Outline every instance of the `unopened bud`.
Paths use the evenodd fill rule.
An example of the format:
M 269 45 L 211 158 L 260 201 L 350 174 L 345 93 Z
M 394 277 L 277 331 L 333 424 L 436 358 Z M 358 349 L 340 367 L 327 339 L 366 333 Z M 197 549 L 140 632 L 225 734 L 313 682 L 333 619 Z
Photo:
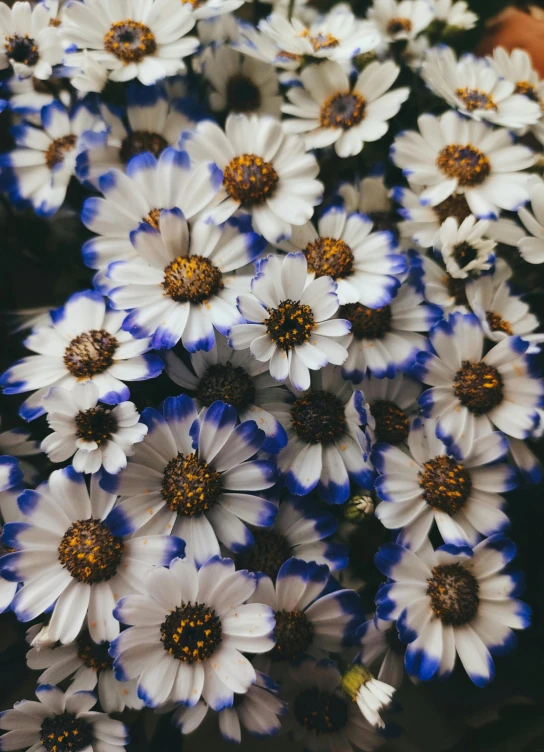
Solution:
M 375 506 L 372 496 L 369 494 L 358 494 L 351 497 L 346 504 L 344 510 L 345 519 L 353 523 L 359 523 L 365 520 L 364 519 L 373 515 Z

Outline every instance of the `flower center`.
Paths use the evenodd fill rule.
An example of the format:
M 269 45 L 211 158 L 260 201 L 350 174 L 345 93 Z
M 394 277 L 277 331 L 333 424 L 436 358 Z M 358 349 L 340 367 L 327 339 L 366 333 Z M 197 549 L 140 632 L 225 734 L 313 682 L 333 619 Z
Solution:
M 85 666 L 98 672 L 99 671 L 111 669 L 113 665 L 113 660 L 108 652 L 110 642 L 104 642 L 99 644 L 94 642 L 91 638 L 89 632 L 86 630 L 77 637 L 77 653 L 82 662 Z
M 314 243 L 309 243 L 304 252 L 308 262 L 309 269 L 315 273 L 316 277 L 329 276 L 333 278 L 344 278 L 349 276 L 352 272 L 354 259 L 352 250 L 343 240 L 325 237 L 319 238 Z
M 45 162 L 47 167 L 51 170 L 55 168 L 59 164 L 63 162 L 66 154 L 74 149 L 77 139 L 76 135 L 71 134 L 58 138 L 52 141 L 45 153 Z
M 202 303 L 218 293 L 224 286 L 220 270 L 206 258 L 198 255 L 185 257 L 179 256 L 164 269 L 164 279 L 162 283 L 166 295 L 170 296 L 174 301 L 182 303 L 189 302 L 195 304 Z
M 455 395 L 464 407 L 476 415 L 484 414 L 501 404 L 503 397 L 503 381 L 500 373 L 496 368 L 483 362 L 472 363 L 465 360 L 456 374 L 453 384 Z
M 203 662 L 211 657 L 221 643 L 222 635 L 222 626 L 220 618 L 216 615 L 214 610 L 204 604 L 187 602 L 183 604 L 167 616 L 160 629 L 163 646 L 172 656 L 182 662 L 191 664 Z
M 66 349 L 63 360 L 69 372 L 77 378 L 89 378 L 106 370 L 114 363 L 113 357 L 118 345 L 117 339 L 105 330 L 90 330 L 74 338 Z
M 342 436 L 346 430 L 346 422 L 343 403 L 332 393 L 325 391 L 310 392 L 295 399 L 292 407 L 291 416 L 292 427 L 298 436 L 304 441 L 311 444 L 329 444 Z
M 500 314 L 492 312 L 486 312 L 486 319 L 489 327 L 491 331 L 500 331 L 505 333 L 509 336 L 513 336 L 513 330 L 509 321 L 506 320 L 501 317 Z
M 387 629 L 385 633 L 386 641 L 389 648 L 395 653 L 403 656 L 406 650 L 406 645 L 400 640 L 398 630 L 395 621 L 392 626 Z
M 90 519 L 75 521 L 65 533 L 58 548 L 59 562 L 69 571 L 70 575 L 79 581 L 90 585 L 110 580 L 116 573 L 122 558 L 124 550 L 123 538 L 113 535 L 105 524 L 97 519 Z
M 150 152 L 153 156 L 158 157 L 168 145 L 167 141 L 161 134 L 157 133 L 140 130 L 136 130 L 128 134 L 123 140 L 121 145 L 119 157 L 123 164 L 127 164 L 133 157 L 145 152 Z
M 296 610 L 291 611 L 281 610 L 275 613 L 276 626 L 275 633 L 276 644 L 269 655 L 274 661 L 285 660 L 295 660 L 303 655 L 313 642 L 315 628 L 303 612 Z
M 456 89 L 455 93 L 462 101 L 468 111 L 482 110 L 495 111 L 497 110 L 497 106 L 493 100 L 492 96 L 481 90 L 465 87 Z
M 449 295 L 454 299 L 456 305 L 463 306 L 468 306 L 468 299 L 466 293 L 466 286 L 465 279 L 455 278 L 446 273 L 444 277 L 444 281 Z
M 82 719 L 76 718 L 75 714 L 66 712 L 60 714 L 45 718 L 41 724 L 40 733 L 40 741 L 44 748 L 49 752 L 77 752 L 91 746 L 93 742 L 93 735 L 92 726 L 86 721 Z
M 294 701 L 293 708 L 294 715 L 299 724 L 315 735 L 332 734 L 339 731 L 347 725 L 348 719 L 348 704 L 341 696 L 324 691 L 320 691 L 319 687 L 313 687 L 298 694 Z
M 465 267 L 477 258 L 477 252 L 468 242 L 463 242 L 454 246 L 453 251 L 453 258 L 461 269 Z
M 456 178 L 460 187 L 473 187 L 481 184 L 487 179 L 491 172 L 491 165 L 489 159 L 483 152 L 469 144 L 463 145 L 451 144 L 442 149 L 439 153 L 436 162 L 439 169 L 449 178 Z
M 292 554 L 291 549 L 285 537 L 273 531 L 265 530 L 257 530 L 253 532 L 255 543 L 251 549 L 237 557 L 236 561 L 238 569 L 246 569 L 252 572 L 262 572 L 268 575 L 274 582 L 282 565 Z
M 394 445 L 404 442 L 407 438 L 409 433 L 409 421 L 404 411 L 393 402 L 386 400 L 378 400 L 371 405 L 371 411 L 376 423 L 375 431 L 377 440 L 381 442 L 385 442 Z
M 155 54 L 157 45 L 154 34 L 145 24 L 129 19 L 113 23 L 104 38 L 104 49 L 119 59 L 125 64 L 141 62 L 146 56 Z
M 464 505 L 469 497 L 472 486 L 471 476 L 463 466 L 455 462 L 452 458 L 443 455 L 434 458 L 425 463 L 422 470 L 419 474 L 419 484 L 422 490 L 422 494 L 428 505 L 437 510 L 442 511 L 452 516 Z
M 542 103 L 537 93 L 535 86 L 529 82 L 525 81 L 518 81 L 515 88 L 514 93 L 517 94 L 521 94 L 526 96 L 533 101 L 538 102 L 542 107 Z
M 340 128 L 346 130 L 360 123 L 365 116 L 366 102 L 365 98 L 359 94 L 347 92 L 338 92 L 329 97 L 324 103 L 321 108 L 320 115 L 320 125 L 324 128 Z
M 38 48 L 34 39 L 28 36 L 28 34 L 22 35 L 16 33 L 6 37 L 4 45 L 5 52 L 9 60 L 31 66 L 35 66 L 39 59 L 39 55 Z
M 395 17 L 388 22 L 386 27 L 387 33 L 393 36 L 402 33 L 408 33 L 412 31 L 413 25 L 411 20 L 406 18 L 399 17 Z
M 454 194 L 432 208 L 441 225 L 449 216 L 456 218 L 459 224 L 460 224 L 472 213 L 463 194 Z
M 337 47 L 340 43 L 338 39 L 329 33 L 319 32 L 313 36 L 307 28 L 304 31 L 300 33 L 300 37 L 308 39 L 311 43 L 315 53 L 323 49 L 329 49 Z
M 111 439 L 112 434 L 117 430 L 117 422 L 111 408 L 104 405 L 97 405 L 96 407 L 78 413 L 75 419 L 77 430 L 76 434 L 78 438 L 91 442 L 95 442 L 99 446 L 103 443 Z
M 212 508 L 221 494 L 222 486 L 220 473 L 210 468 L 207 463 L 197 458 L 196 454 L 192 453 L 188 455 L 179 454 L 165 466 L 161 492 L 170 510 L 187 517 L 200 516 Z
M 60 27 L 61 25 L 61 19 L 59 18 L 51 18 L 49 21 L 48 25 L 51 27 Z
M 196 398 L 200 405 L 207 407 L 219 400 L 234 406 L 237 410 L 254 403 L 255 395 L 255 387 L 249 374 L 241 367 L 235 367 L 229 362 L 225 364 L 215 364 L 208 369 L 199 382 L 196 393 Z
M 203 0 L 181 0 L 182 4 L 187 4 L 187 3 L 191 5 L 195 8 L 200 7 L 202 4 Z
M 343 305 L 340 309 L 339 316 L 348 320 L 352 326 L 351 331 L 355 338 L 360 340 L 365 339 L 381 339 L 390 331 L 392 318 L 391 309 L 389 305 L 380 308 L 372 309 L 360 303 Z
M 250 207 L 261 204 L 273 195 L 279 182 L 279 176 L 271 163 L 254 154 L 243 154 L 232 159 L 224 170 L 223 184 L 230 197 L 239 202 L 245 207 Z
M 156 208 L 151 210 L 147 216 L 142 220 L 148 224 L 155 229 L 159 231 L 159 222 L 160 218 L 161 210 L 160 208 Z
M 307 305 L 287 299 L 281 302 L 277 308 L 267 309 L 269 316 L 266 321 L 267 331 L 270 337 L 280 349 L 287 351 L 307 341 L 310 337 L 315 325 L 315 319 L 312 309 Z
M 433 568 L 432 577 L 427 580 L 428 584 L 427 593 L 430 597 L 432 610 L 439 619 L 446 625 L 461 626 L 472 620 L 478 611 L 479 601 L 479 587 L 476 578 L 464 567 L 459 563 L 445 565 L 439 565 Z
M 228 78 L 226 90 L 227 111 L 241 113 L 253 112 L 259 109 L 261 102 L 261 93 L 259 87 L 248 77 L 240 72 Z

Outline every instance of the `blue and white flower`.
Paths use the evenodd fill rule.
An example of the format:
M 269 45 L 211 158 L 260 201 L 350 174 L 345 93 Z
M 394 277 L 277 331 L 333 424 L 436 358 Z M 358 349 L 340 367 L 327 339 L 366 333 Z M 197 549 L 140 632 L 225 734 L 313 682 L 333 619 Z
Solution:
M 469 313 L 470 309 L 466 293 L 467 279 L 453 277 L 446 271 L 444 267 L 425 254 L 420 254 L 412 249 L 409 253 L 411 268 L 411 281 L 417 290 L 429 303 L 440 308 L 445 317 L 454 312 Z
M 190 559 L 172 561 L 168 569 L 157 569 L 146 577 L 144 594 L 124 597 L 115 609 L 116 618 L 131 627 L 122 632 L 111 646 L 115 675 L 120 680 L 138 679 L 137 694 L 149 707 L 157 707 L 169 701 L 193 708 L 201 698 L 216 712 L 233 706 L 235 694 L 245 694 L 257 680 L 256 670 L 242 652 L 257 654 L 270 651 L 274 645 L 274 615 L 272 609 L 261 602 L 246 603 L 254 595 L 257 585 L 255 576 L 245 571 L 235 571 L 234 563 L 229 559 L 214 556 L 198 569 Z
M 62 62 L 63 52 L 60 31 L 57 25 L 50 23 L 54 16 L 46 2 L 39 3 L 33 7 L 29 2 L 14 2 L 11 7 L 4 3 L 0 6 L 0 70 L 11 66 L 16 77 L 21 79 L 33 76 L 40 80 L 48 80 L 52 74 L 53 66 Z
M 138 445 L 125 470 L 117 476 L 108 476 L 101 481 L 104 487 L 118 493 L 122 498 L 108 520 L 117 535 L 165 533 L 181 536 L 187 545 L 187 554 L 200 565 L 220 552 L 218 538 L 229 551 L 239 553 L 253 544 L 253 537 L 245 523 L 259 527 L 271 527 L 277 513 L 277 505 L 254 493 L 274 486 L 276 475 L 275 462 L 251 458 L 262 448 L 265 435 L 252 420 L 237 425 L 236 408 L 221 402 L 214 402 L 199 418 L 195 402 L 185 395 L 166 399 L 159 410 L 145 408 L 140 419 L 150 428 L 146 438 Z
M 464 279 L 492 269 L 495 261 L 495 241 L 486 237 L 490 225 L 489 221 L 477 221 L 475 217 L 470 214 L 460 225 L 454 217 L 447 218 L 442 225 L 439 232 L 439 240 L 435 245 L 435 250 L 445 265 L 447 273 L 455 279 Z
M 20 78 L 15 75 L 2 84 L 2 93 L 8 95 L 7 105 L 11 111 L 19 115 L 29 122 L 39 127 L 41 123 L 40 113 L 43 107 L 51 104 L 58 98 L 64 106 L 69 107 L 71 100 L 69 89 L 60 87 L 56 92 L 54 83 L 51 87 L 44 87 L 42 82 L 32 76 Z
M 499 534 L 482 541 L 472 550 L 468 547 L 442 546 L 435 551 L 415 553 L 396 543 L 384 544 L 375 558 L 376 567 L 393 582 L 381 587 L 376 596 L 377 614 L 380 619 L 396 619 L 401 639 L 408 644 L 405 659 L 406 668 L 409 674 L 425 681 L 437 676 L 445 677 L 452 673 L 457 654 L 470 678 L 478 686 L 483 686 L 494 677 L 493 655 L 507 652 L 515 645 L 516 639 L 512 629 L 525 629 L 530 624 L 530 607 L 518 599 L 522 574 L 511 569 L 503 571 L 515 556 L 516 548 L 513 542 Z
M 405 674 L 404 665 L 404 658 L 406 646 L 400 639 L 395 621 L 389 619 L 385 620 L 375 617 L 365 622 L 357 631 L 357 637 L 361 649 L 357 657 L 360 662 L 376 670 L 378 680 L 396 688 L 400 688 Z
M 533 176 L 529 189 L 530 205 L 531 211 L 525 207 L 519 208 L 518 214 L 521 221 L 529 234 L 519 239 L 517 244 L 520 254 L 525 261 L 532 264 L 539 264 L 544 263 L 544 181 Z
M 367 431 L 372 443 L 378 441 L 393 445 L 401 445 L 405 443 L 408 436 L 411 422 L 418 412 L 418 398 L 421 392 L 421 383 L 397 371 L 393 377 L 378 378 L 372 374 L 367 374 L 360 386 L 371 415 L 374 419 L 375 425 L 367 425 Z
M 368 11 L 368 19 L 374 23 L 380 32 L 384 45 L 403 40 L 413 40 L 428 27 L 434 17 L 434 9 L 431 3 L 421 0 L 374 0 L 373 4 Z
M 50 325 L 35 328 L 25 342 L 25 346 L 37 354 L 29 356 L 16 363 L 1 376 L 0 382 L 5 394 L 33 393 L 20 407 L 20 415 L 27 420 L 32 420 L 46 412 L 42 401 L 52 385 L 72 390 L 76 383 L 91 380 L 98 388 L 100 401 L 110 404 L 117 404 L 127 400 L 130 393 L 123 381 L 145 380 L 157 376 L 162 370 L 163 364 L 159 357 L 148 352 L 150 348 L 149 341 L 144 339 L 135 339 L 121 328 L 125 313 L 108 310 L 102 296 L 92 291 L 85 291 L 72 295 L 63 307 L 50 312 Z
M 93 642 L 111 641 L 119 632 L 119 624 L 112 612 L 117 600 L 124 594 L 140 590 L 145 574 L 155 566 L 165 566 L 175 557 L 183 554 L 185 546 L 181 539 L 169 535 L 123 538 L 115 534 L 107 519 L 116 497 L 100 489 L 97 475 L 91 476 L 90 495 L 85 482 L 85 478 L 70 467 L 53 472 L 47 481 L 34 490 L 24 491 L 19 498 L 19 506 L 25 517 L 25 521 L 8 523 L 4 526 L 3 542 L 16 550 L 0 558 L 0 572 L 7 580 L 24 583 L 12 602 L 12 609 L 20 621 L 28 622 L 51 609 L 52 613 L 48 627 L 49 639 L 67 644 L 75 640 L 86 623 Z

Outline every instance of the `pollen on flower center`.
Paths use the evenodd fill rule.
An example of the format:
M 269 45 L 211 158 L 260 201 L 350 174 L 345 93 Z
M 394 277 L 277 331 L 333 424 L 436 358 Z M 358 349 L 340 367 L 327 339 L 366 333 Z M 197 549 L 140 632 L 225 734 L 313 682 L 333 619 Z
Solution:
M 75 418 L 77 430 L 76 434 L 78 438 L 91 442 L 95 442 L 99 446 L 103 443 L 109 440 L 117 428 L 117 422 L 112 412 L 112 408 L 105 405 L 100 405 L 78 413 Z
M 277 308 L 268 309 L 269 316 L 265 323 L 270 337 L 280 349 L 287 351 L 307 341 L 310 337 L 315 325 L 315 318 L 311 308 L 307 305 L 287 299 L 281 302 Z
M 267 575 L 274 581 L 283 563 L 292 555 L 290 547 L 285 537 L 273 531 L 267 530 L 257 530 L 253 533 L 255 541 L 254 545 L 236 558 L 238 568 L 242 569 L 246 569 L 252 572 L 262 572 Z
M 471 477 L 467 470 L 450 457 L 443 455 L 432 458 L 423 465 L 423 469 L 419 474 L 419 482 L 423 496 L 428 505 L 437 510 L 453 515 L 465 504 L 469 497 L 472 486 Z
M 291 423 L 295 432 L 302 440 L 311 444 L 321 443 L 328 444 L 341 437 L 346 432 L 346 421 L 344 411 L 344 406 L 339 398 L 330 392 L 324 391 L 307 392 L 294 401 L 291 412 Z
M 74 149 L 77 139 L 76 135 L 72 134 L 67 135 L 53 140 L 45 152 L 45 165 L 51 170 L 64 161 L 66 154 Z
M 354 259 L 352 250 L 343 240 L 326 237 L 319 238 L 314 242 L 308 244 L 304 252 L 308 262 L 308 266 L 309 270 L 315 273 L 316 277 L 330 276 L 334 279 L 348 277 L 352 272 Z
M 46 717 L 42 722 L 39 734 L 41 743 L 48 752 L 77 752 L 90 747 L 93 741 L 93 733 L 91 724 L 72 713 L 64 712 L 57 715 Z
M 180 515 L 188 517 L 200 516 L 212 508 L 221 494 L 222 486 L 220 473 L 209 467 L 207 463 L 200 459 L 193 453 L 186 455 L 180 453 L 165 466 L 161 493 L 166 502 L 169 509 L 176 512 Z
M 94 643 L 87 629 L 79 634 L 76 641 L 77 649 L 77 655 L 85 666 L 92 669 L 97 672 L 105 670 L 111 669 L 113 665 L 113 660 L 108 652 L 109 646 L 109 642 L 98 643 Z
M 220 618 L 216 615 L 214 610 L 204 604 L 187 602 L 183 604 L 167 616 L 160 629 L 164 649 L 181 662 L 190 664 L 202 662 L 210 658 L 221 643 L 222 633 L 222 626 Z
M 465 267 L 477 258 L 477 252 L 468 242 L 463 242 L 454 246 L 453 251 L 453 258 L 461 269 Z
M 303 691 L 296 696 L 293 705 L 293 713 L 299 724 L 309 731 L 318 736 L 325 734 L 332 734 L 339 731 L 347 725 L 348 719 L 348 703 L 341 696 L 321 690 L 316 686 Z
M 159 231 L 159 225 L 160 215 L 162 210 L 159 208 L 154 208 L 149 212 L 147 216 L 143 218 L 143 221 L 148 224 L 155 229 Z
M 303 655 L 313 642 L 315 629 L 312 623 L 303 612 L 296 610 L 290 611 L 280 610 L 275 613 L 276 626 L 275 631 L 276 644 L 270 654 L 271 658 L 276 661 L 283 660 L 295 660 Z
M 72 577 L 83 583 L 94 584 L 110 580 L 116 573 L 124 551 L 123 538 L 113 535 L 105 524 L 97 519 L 89 519 L 76 521 L 68 528 L 59 545 L 58 551 L 60 564 L 68 570 Z
M 250 207 L 261 204 L 273 195 L 279 182 L 279 177 L 272 163 L 266 161 L 261 157 L 254 154 L 243 154 L 232 159 L 224 170 L 223 184 L 230 197 L 239 202 L 245 207 Z
M 228 79 L 226 87 L 226 99 L 227 109 L 229 112 L 244 113 L 253 112 L 259 109 L 261 102 L 261 93 L 259 88 L 251 78 L 241 73 L 236 73 Z
M 453 385 L 455 395 L 464 407 L 476 415 L 481 415 L 487 413 L 501 403 L 503 398 L 503 382 L 500 372 L 494 367 L 483 362 L 471 363 L 465 360 L 456 374 Z
M 439 153 L 436 162 L 439 169 L 449 178 L 457 179 L 460 187 L 472 187 L 480 185 L 487 179 L 491 172 L 491 165 L 487 156 L 481 151 L 470 144 L 464 145 L 450 144 L 442 149 Z
M 141 62 L 146 56 L 155 54 L 157 47 L 156 39 L 150 28 L 144 24 L 130 19 L 114 22 L 104 37 L 104 49 L 119 59 L 126 65 Z
M 63 360 L 69 372 L 77 378 L 89 378 L 106 370 L 113 364 L 113 357 L 118 345 L 117 339 L 104 329 L 99 330 L 92 330 L 75 337 L 66 348 Z
M 516 94 L 521 94 L 527 96 L 529 99 L 538 103 L 542 106 L 542 103 L 539 97 L 534 85 L 527 81 L 517 81 L 514 92 Z
M 329 33 L 319 32 L 313 36 L 307 28 L 304 31 L 300 33 L 300 37 L 308 39 L 312 45 L 314 52 L 317 52 L 323 49 L 331 49 L 337 47 L 340 43 L 338 39 Z
M 346 130 L 360 123 L 363 119 L 365 115 L 366 105 L 366 99 L 361 95 L 354 92 L 338 92 L 329 97 L 324 103 L 321 108 L 320 115 L 320 125 L 324 128 L 340 128 Z
M 446 625 L 461 626 L 471 621 L 477 614 L 479 603 L 479 587 L 476 578 L 460 563 L 435 566 L 432 571 L 432 577 L 427 580 L 428 584 L 427 593 L 430 597 L 431 607 L 436 616 Z
M 387 25 L 386 29 L 389 34 L 393 36 L 399 34 L 403 32 L 410 33 L 413 27 L 413 23 L 409 18 L 395 17 L 390 20 Z
M 123 139 L 120 150 L 119 156 L 122 163 L 127 164 L 133 157 L 146 152 L 150 152 L 153 156 L 158 157 L 168 145 L 167 141 L 161 134 L 142 130 L 137 130 L 131 132 Z
M 486 320 L 490 330 L 495 332 L 500 331 L 505 333 L 509 336 L 513 336 L 513 330 L 510 322 L 502 318 L 499 313 L 491 312 L 486 312 Z
M 254 403 L 255 395 L 255 387 L 250 375 L 241 367 L 235 367 L 231 362 L 223 364 L 213 364 L 202 377 L 199 382 L 196 393 L 196 399 L 200 405 L 207 407 L 219 400 L 234 406 L 237 410 Z
M 464 194 L 454 194 L 432 208 L 441 225 L 449 217 L 455 217 L 460 225 L 468 216 L 472 215 Z
M 35 66 L 39 59 L 39 54 L 37 45 L 34 39 L 30 37 L 26 34 L 22 35 L 16 33 L 5 38 L 4 47 L 6 55 L 12 61 L 30 66 Z
M 377 400 L 371 406 L 371 412 L 376 422 L 375 433 L 378 441 L 394 445 L 401 443 L 407 439 L 409 432 L 409 421 L 404 411 L 394 402 L 387 400 Z
M 340 318 L 348 319 L 352 326 L 351 331 L 355 338 L 360 340 L 365 339 L 381 339 L 390 331 L 392 316 L 391 309 L 389 305 L 374 309 L 368 307 L 359 303 L 347 304 L 341 307 L 339 313 Z
M 463 102 L 466 108 L 470 112 L 481 109 L 491 111 L 497 110 L 497 106 L 490 94 L 478 89 L 472 89 L 468 87 L 455 89 L 455 93 Z
M 164 271 L 164 280 L 162 284 L 166 294 L 179 303 L 189 302 L 195 304 L 201 303 L 217 294 L 224 286 L 220 270 L 210 261 L 205 257 L 197 255 L 182 257 L 178 257 L 167 266 Z

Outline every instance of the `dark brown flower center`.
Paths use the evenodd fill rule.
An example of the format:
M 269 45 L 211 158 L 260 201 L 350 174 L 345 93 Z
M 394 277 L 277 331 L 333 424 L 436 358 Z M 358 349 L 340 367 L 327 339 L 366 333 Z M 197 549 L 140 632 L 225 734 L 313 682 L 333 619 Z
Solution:
M 204 662 L 212 656 L 221 643 L 222 637 L 222 626 L 220 618 L 216 615 L 214 610 L 204 604 L 189 602 L 180 606 L 167 616 L 160 629 L 164 649 L 181 662 L 190 664 Z
M 321 108 L 320 115 L 320 125 L 324 128 L 340 128 L 346 130 L 360 123 L 364 119 L 367 102 L 364 97 L 357 93 L 343 92 L 339 92 L 329 97 L 324 103 Z
M 296 610 L 291 611 L 282 610 L 275 612 L 276 625 L 275 634 L 276 644 L 270 654 L 273 661 L 285 660 L 295 660 L 302 657 L 313 641 L 315 630 L 314 625 L 303 612 Z
M 487 323 L 491 331 L 500 331 L 505 333 L 509 336 L 513 336 L 513 330 L 509 321 L 506 320 L 501 317 L 500 314 L 493 312 L 487 312 L 486 317 Z
M 113 665 L 113 660 L 108 652 L 109 646 L 109 642 L 95 643 L 92 639 L 89 632 L 85 629 L 77 638 L 76 642 L 78 656 L 85 666 L 98 672 L 101 671 L 111 669 Z
M 240 72 L 230 77 L 227 82 L 226 89 L 226 96 L 227 110 L 230 112 L 245 113 L 257 111 L 261 105 L 261 93 L 259 87 L 248 77 Z
M 477 258 L 477 252 L 468 242 L 463 242 L 454 246 L 452 255 L 458 266 L 462 269 Z
M 269 316 L 265 323 L 270 337 L 280 349 L 287 351 L 307 341 L 310 337 L 315 325 L 315 319 L 312 310 L 309 306 L 288 299 L 281 302 L 277 308 L 268 309 Z
M 315 273 L 316 277 L 331 276 L 333 279 L 349 277 L 353 270 L 353 253 L 351 249 L 343 240 L 325 237 L 319 238 L 314 243 L 309 243 L 304 252 L 308 262 L 308 266 L 309 270 Z
M 316 686 L 303 691 L 296 696 L 293 705 L 293 713 L 299 724 L 312 734 L 318 736 L 333 734 L 344 728 L 348 722 L 348 703 L 343 697 L 321 690 Z
M 113 535 L 105 524 L 97 519 L 91 518 L 74 522 L 64 535 L 58 549 L 60 563 L 69 571 L 70 575 L 79 581 L 90 585 L 110 580 L 116 573 L 122 558 L 124 550 L 123 538 Z
M 65 352 L 63 360 L 70 373 L 78 378 L 89 378 L 106 370 L 114 363 L 113 357 L 118 345 L 117 339 L 105 330 L 93 330 L 79 335 L 71 341 Z
M 291 549 L 285 537 L 273 531 L 267 530 L 257 530 L 253 533 L 255 541 L 254 545 L 248 550 L 237 557 L 236 561 L 238 569 L 246 569 L 252 572 L 262 572 L 267 575 L 274 581 L 282 565 L 292 554 Z
M 472 89 L 468 87 L 456 89 L 455 93 L 463 102 L 467 110 L 471 112 L 481 109 L 491 111 L 495 111 L 497 108 L 492 96 L 481 90 L 477 89 Z
M 411 20 L 406 18 L 397 17 L 390 20 L 387 25 L 386 29 L 388 33 L 392 36 L 394 36 L 404 32 L 407 33 L 411 32 L 413 25 Z
M 167 266 L 164 271 L 164 280 L 162 284 L 166 294 L 179 303 L 189 302 L 195 304 L 202 303 L 217 294 L 224 286 L 220 270 L 210 261 L 206 257 L 195 255 L 194 256 L 178 257 Z
M 449 216 L 456 218 L 460 225 L 467 217 L 471 215 L 471 211 L 465 198 L 464 194 L 454 194 L 432 208 L 438 219 L 441 225 Z
M 397 627 L 395 621 L 392 626 L 387 629 L 385 633 L 387 645 L 392 651 L 400 655 L 404 655 L 406 650 L 406 646 L 400 639 Z
M 459 563 L 445 565 L 439 565 L 433 568 L 432 577 L 427 580 L 428 584 L 427 593 L 430 597 L 431 607 L 436 616 L 445 624 L 457 627 L 470 622 L 477 614 L 479 603 L 479 587 L 476 578 L 464 567 Z
M 452 277 L 449 273 L 444 274 L 444 280 L 448 293 L 454 300 L 456 305 L 463 306 L 468 306 L 468 300 L 466 292 L 466 280 L 464 279 Z
M 76 435 L 80 439 L 91 442 L 96 442 L 99 446 L 103 443 L 109 440 L 117 428 L 117 422 L 112 412 L 112 408 L 101 404 L 85 411 L 80 411 L 76 416 L 75 421 L 77 429 Z
M 378 441 L 388 443 L 394 445 L 404 442 L 407 438 L 409 433 L 409 421 L 404 411 L 393 402 L 386 400 L 378 400 L 371 405 L 371 412 L 376 422 L 375 433 Z
M 161 134 L 147 131 L 137 130 L 130 133 L 123 139 L 120 150 L 119 157 L 123 164 L 127 164 L 133 157 L 146 152 L 150 152 L 153 156 L 158 157 L 167 148 L 168 144 L 167 140 Z
M 460 187 L 473 187 L 481 184 L 487 179 L 491 172 L 491 165 L 487 156 L 481 151 L 470 144 L 464 145 L 451 144 L 445 147 L 440 151 L 436 161 L 437 166 L 448 178 L 457 179 Z
M 199 459 L 194 453 L 187 455 L 180 453 L 165 466 L 161 492 L 169 509 L 187 517 L 200 516 L 212 508 L 220 496 L 222 489 L 221 474 L 209 467 L 207 463 Z
M 39 54 L 37 45 L 34 39 L 30 37 L 26 34 L 22 35 L 16 33 L 5 38 L 4 47 L 6 55 L 10 61 L 12 61 L 30 66 L 35 66 L 39 59 Z
M 211 366 L 201 378 L 196 391 L 196 398 L 200 405 L 207 407 L 219 400 L 234 406 L 237 410 L 254 403 L 255 395 L 255 387 L 249 374 L 241 367 L 235 367 L 229 362 L 224 364 L 219 363 Z
M 448 456 L 439 456 L 430 460 L 423 465 L 423 469 L 419 474 L 419 482 L 423 496 L 428 505 L 437 510 L 453 515 L 465 504 L 469 497 L 472 486 L 470 474 L 464 467 Z
M 339 313 L 340 318 L 348 319 L 352 326 L 351 331 L 355 338 L 360 340 L 365 339 L 381 339 L 390 331 L 392 315 L 390 306 L 388 305 L 375 309 L 369 308 L 361 303 L 354 303 L 352 304 L 347 304 L 341 307 Z
M 292 407 L 291 416 L 292 426 L 297 435 L 305 442 L 312 444 L 320 443 L 328 444 L 341 437 L 346 432 L 346 421 L 344 411 L 344 405 L 338 397 L 330 392 L 324 391 L 307 392 L 295 400 Z
M 261 204 L 273 195 L 279 182 L 279 176 L 271 163 L 254 154 L 243 154 L 232 159 L 224 170 L 223 184 L 229 196 L 247 208 Z
M 150 28 L 144 24 L 130 19 L 113 23 L 104 38 L 104 49 L 119 59 L 125 64 L 141 62 L 146 56 L 155 54 L 157 47 L 156 39 Z
M 94 740 L 92 726 L 86 721 L 76 717 L 76 714 L 65 712 L 60 714 L 46 717 L 42 722 L 39 735 L 41 743 L 48 752 L 77 752 L 91 746 Z
M 397 241 L 399 240 L 398 217 L 394 211 L 376 211 L 374 212 L 368 212 L 367 216 L 373 222 L 372 232 L 388 232 L 392 233 Z
M 453 384 L 455 395 L 464 407 L 476 415 L 481 415 L 487 413 L 501 403 L 503 398 L 503 382 L 500 372 L 494 367 L 483 362 L 471 363 L 465 360 L 456 374 Z
M 47 167 L 51 170 L 59 164 L 63 162 L 66 154 L 74 149 L 77 139 L 76 135 L 70 134 L 63 137 L 58 138 L 52 141 L 45 153 L 45 162 Z

